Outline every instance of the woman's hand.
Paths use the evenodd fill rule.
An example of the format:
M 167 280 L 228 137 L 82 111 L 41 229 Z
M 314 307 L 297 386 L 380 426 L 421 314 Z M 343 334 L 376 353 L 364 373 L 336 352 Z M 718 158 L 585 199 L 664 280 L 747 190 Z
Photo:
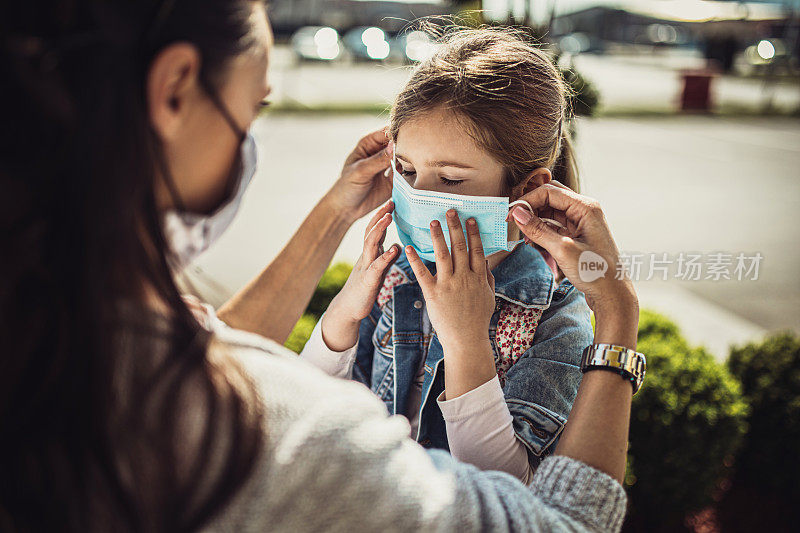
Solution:
M 615 344 L 635 344 L 636 336 L 635 328 L 638 321 L 638 300 L 632 283 L 626 275 L 618 276 L 619 251 L 614 241 L 602 210 L 596 200 L 579 194 L 557 182 L 551 182 L 539 187 L 521 198 L 530 204 L 534 213 L 518 205 L 509 213 L 509 217 L 530 240 L 547 250 L 573 285 L 585 294 L 587 302 L 596 315 L 597 327 L 596 342 L 608 342 L 597 338 L 597 334 L 604 338 L 603 328 L 608 327 L 617 330 Z M 603 275 L 596 277 L 597 270 L 588 269 L 588 262 L 593 261 L 597 264 L 599 257 L 608 265 Z M 544 218 L 555 220 L 564 226 L 560 228 L 541 219 Z
M 467 220 L 467 240 L 456 211 L 451 209 L 446 213 L 452 252 L 448 249 L 439 221 L 432 221 L 430 226 L 436 262 L 436 276 L 432 275 L 412 247 L 406 247 L 406 253 L 423 293 L 430 321 L 444 350 L 446 399 L 455 398 L 487 382 L 496 375 L 493 354 L 489 340 L 489 324 L 495 307 L 494 290 L 494 279 L 486 263 L 477 222 L 472 218 Z
M 351 223 L 365 215 L 389 199 L 391 195 L 392 185 L 391 176 L 387 174 L 392 155 L 392 149 L 385 131 L 381 129 L 363 137 L 346 160 L 340 177 L 327 194 L 326 199 L 340 216 Z
M 368 316 L 374 304 L 388 268 L 395 260 L 399 254 L 399 248 L 394 245 L 384 252 L 383 247 L 387 229 L 392 221 L 393 202 L 389 201 L 377 212 L 368 225 L 365 235 L 363 250 L 343 288 L 332 301 L 323 318 L 322 331 L 323 339 L 328 347 L 334 351 L 342 351 L 354 346 L 357 341 L 360 321 Z

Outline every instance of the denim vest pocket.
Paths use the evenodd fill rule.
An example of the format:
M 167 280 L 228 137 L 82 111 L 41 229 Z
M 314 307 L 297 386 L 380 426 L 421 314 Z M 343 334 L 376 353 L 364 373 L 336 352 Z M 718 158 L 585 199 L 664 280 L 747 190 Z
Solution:
M 392 317 L 385 313 L 382 313 L 377 323 L 372 336 L 372 343 L 375 349 L 373 359 L 371 388 L 374 393 L 386 402 L 393 400 L 394 349 L 392 338 Z
M 552 453 L 552 444 L 557 439 L 564 427 L 566 419 L 548 409 L 534 403 L 512 398 L 505 399 L 513 419 L 513 427 L 516 435 L 530 451 L 534 455 L 538 457 Z

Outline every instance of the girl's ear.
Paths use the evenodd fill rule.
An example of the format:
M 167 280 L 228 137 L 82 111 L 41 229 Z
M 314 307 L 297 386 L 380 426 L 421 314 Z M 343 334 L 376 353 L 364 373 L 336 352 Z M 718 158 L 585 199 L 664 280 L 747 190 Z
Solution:
M 533 171 L 515 187 L 512 192 L 512 198 L 520 198 L 526 194 L 534 190 L 540 186 L 549 183 L 552 179 L 552 175 L 549 169 L 545 168 L 540 168 Z

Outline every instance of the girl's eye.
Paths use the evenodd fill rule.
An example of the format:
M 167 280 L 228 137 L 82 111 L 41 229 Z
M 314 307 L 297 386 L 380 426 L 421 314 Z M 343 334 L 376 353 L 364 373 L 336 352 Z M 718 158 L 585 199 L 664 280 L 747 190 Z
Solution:
M 259 102 L 257 107 L 257 111 L 263 111 L 270 107 L 272 103 L 271 101 L 264 100 L 260 102 Z
M 401 173 L 402 176 L 407 177 L 411 176 L 415 174 L 415 171 L 402 169 L 400 173 Z
M 448 186 L 454 186 L 460 184 L 464 180 L 452 180 L 442 177 L 440 177 L 441 182 L 445 185 Z

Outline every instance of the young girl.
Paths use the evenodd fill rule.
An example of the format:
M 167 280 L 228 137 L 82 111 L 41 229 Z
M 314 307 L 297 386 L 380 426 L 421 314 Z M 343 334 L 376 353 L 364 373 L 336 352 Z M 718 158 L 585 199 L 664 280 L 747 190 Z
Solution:
M 582 350 L 593 341 L 586 298 L 564 278 L 546 252 L 524 244 L 483 257 L 475 248 L 479 230 L 485 252 L 493 230 L 459 218 L 458 209 L 436 212 L 429 233 L 408 232 L 396 210 L 395 217 L 405 250 L 395 246 L 383 253 L 382 244 L 396 206 L 389 201 L 370 222 L 362 253 L 347 283 L 320 320 L 301 356 L 331 374 L 356 380 L 368 385 L 385 403 L 390 412 L 408 417 L 412 435 L 422 446 L 449 449 L 453 456 L 484 469 L 503 470 L 529 482 L 540 461 L 553 451 L 571 409 L 581 378 L 579 363 Z M 564 122 L 568 111 L 563 80 L 547 55 L 512 32 L 494 28 L 452 31 L 432 58 L 418 66 L 393 106 L 390 128 L 394 149 L 394 199 L 399 202 L 401 190 L 425 199 L 425 215 L 437 205 L 474 197 L 504 197 L 511 201 L 552 180 L 578 191 L 576 171 Z M 458 268 L 487 278 L 485 294 L 465 294 L 459 305 L 444 309 L 433 293 L 431 280 L 448 280 Z M 516 225 L 503 222 L 503 242 L 520 238 Z M 428 243 L 437 249 L 434 263 Z

